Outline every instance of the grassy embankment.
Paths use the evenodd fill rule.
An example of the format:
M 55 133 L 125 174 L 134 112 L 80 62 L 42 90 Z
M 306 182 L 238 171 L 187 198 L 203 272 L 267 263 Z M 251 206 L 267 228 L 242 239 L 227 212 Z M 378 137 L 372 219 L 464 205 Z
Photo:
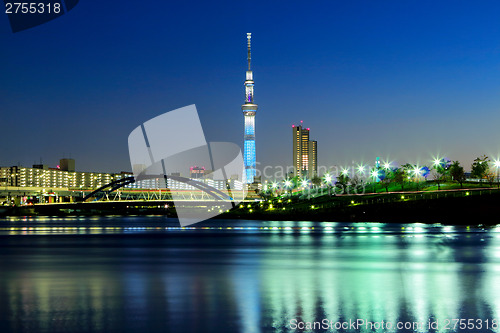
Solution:
M 500 207 L 500 191 L 497 187 L 486 184 L 470 183 L 464 184 L 462 189 L 459 184 L 449 183 L 441 184 L 439 191 L 437 184 L 429 182 L 417 184 L 407 184 L 402 192 L 401 186 L 391 186 L 387 189 L 380 184 L 375 187 L 375 193 L 355 194 L 328 194 L 328 190 L 312 195 L 299 192 L 277 196 L 268 197 L 266 201 L 241 205 L 236 209 L 224 214 L 225 218 L 292 220 L 345 221 L 363 221 L 396 222 L 402 223 L 411 222 L 458 224 L 470 225 L 475 224 L 495 224 L 500 223 L 499 215 Z M 370 184 L 365 190 L 373 191 Z

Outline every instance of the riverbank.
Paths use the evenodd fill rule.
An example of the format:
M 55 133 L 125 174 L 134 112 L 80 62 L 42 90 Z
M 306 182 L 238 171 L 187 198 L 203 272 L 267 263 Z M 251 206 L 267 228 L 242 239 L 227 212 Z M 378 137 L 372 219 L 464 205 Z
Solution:
M 359 196 L 354 195 L 346 196 L 324 196 L 307 200 L 307 202 L 284 198 L 269 200 L 263 203 L 256 203 L 238 208 L 222 215 L 222 218 L 276 220 L 300 220 L 323 221 L 366 222 L 400 223 L 403 221 L 412 222 L 453 224 L 464 225 L 479 224 L 490 225 L 500 223 L 499 215 L 500 209 L 500 191 L 496 189 L 487 189 L 477 190 L 466 189 L 454 191 L 428 192 L 384 193 Z
M 500 189 L 469 189 L 446 191 L 424 191 L 381 193 L 362 195 L 339 195 L 335 196 L 325 195 L 306 199 L 295 196 L 291 197 L 277 197 L 262 201 L 241 204 L 236 208 L 216 217 L 226 219 L 275 220 L 341 221 L 346 222 L 372 222 L 395 223 L 407 222 L 436 223 L 460 225 L 492 225 L 500 223 L 498 218 L 500 198 Z M 62 204 L 12 207 L 2 216 L 74 216 L 139 215 L 165 215 L 175 217 L 175 209 L 160 202 L 137 202 L 132 205 L 122 202 L 116 202 L 111 204 L 107 202 L 87 204 L 78 204 L 70 205 Z

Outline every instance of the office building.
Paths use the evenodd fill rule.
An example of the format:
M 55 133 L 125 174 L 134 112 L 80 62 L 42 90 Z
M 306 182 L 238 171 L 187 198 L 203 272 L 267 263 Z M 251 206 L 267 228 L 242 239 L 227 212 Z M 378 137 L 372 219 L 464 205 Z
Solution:
M 301 121 L 301 125 L 292 125 L 293 135 L 293 160 L 294 176 L 298 176 L 302 178 L 312 178 L 317 176 L 317 141 L 311 140 L 309 138 L 310 132 L 310 128 L 303 128 Z

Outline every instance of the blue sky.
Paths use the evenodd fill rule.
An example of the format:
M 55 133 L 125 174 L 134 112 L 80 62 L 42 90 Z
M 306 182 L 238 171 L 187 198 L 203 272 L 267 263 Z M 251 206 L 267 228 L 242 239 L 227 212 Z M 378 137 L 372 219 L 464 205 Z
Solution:
M 311 139 L 317 139 L 320 165 L 351 165 L 352 161 L 369 163 L 379 156 L 383 159 L 426 164 L 435 154 L 461 161 L 469 170 L 471 161 L 478 155 L 500 156 L 500 4 L 496 1 L 389 1 L 226 1 L 222 2 L 190 1 L 140 3 L 136 2 L 80 0 L 78 6 L 64 16 L 35 28 L 14 34 L 10 32 L 5 15 L 0 15 L 1 60 L 0 103 L 2 129 L 0 133 L 0 165 L 30 165 L 40 160 L 52 166 L 63 156 L 75 158 L 79 171 L 129 171 L 127 136 L 139 124 L 164 112 L 190 104 L 196 104 L 208 140 L 243 143 L 243 117 L 241 109 L 246 61 L 246 32 L 253 33 L 252 63 L 255 81 L 255 99 L 259 106 L 256 122 L 257 160 L 263 165 L 291 165 L 291 125 L 302 120 L 311 130 Z

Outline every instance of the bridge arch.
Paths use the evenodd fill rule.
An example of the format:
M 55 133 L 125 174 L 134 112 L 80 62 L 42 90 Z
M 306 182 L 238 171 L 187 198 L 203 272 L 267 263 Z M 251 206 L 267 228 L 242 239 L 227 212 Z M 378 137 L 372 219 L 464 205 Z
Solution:
M 216 200 L 222 200 L 231 201 L 234 199 L 227 194 L 211 186 L 201 182 L 187 178 L 179 176 L 163 176 L 167 184 L 167 178 L 189 185 L 198 189 L 210 195 Z M 136 182 L 135 178 L 132 176 L 116 180 L 98 188 L 85 196 L 81 201 L 86 201 L 99 193 L 109 194 L 120 188 L 125 186 Z M 162 176 L 154 175 L 150 175 L 142 176 L 140 180 L 146 179 L 157 178 L 161 178 Z

